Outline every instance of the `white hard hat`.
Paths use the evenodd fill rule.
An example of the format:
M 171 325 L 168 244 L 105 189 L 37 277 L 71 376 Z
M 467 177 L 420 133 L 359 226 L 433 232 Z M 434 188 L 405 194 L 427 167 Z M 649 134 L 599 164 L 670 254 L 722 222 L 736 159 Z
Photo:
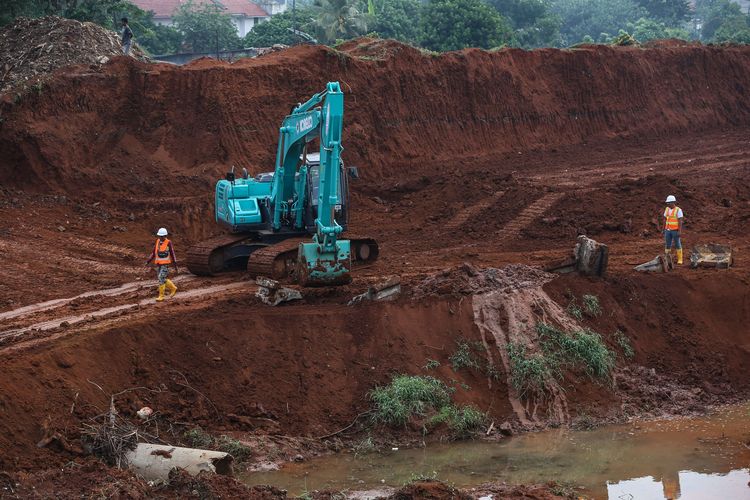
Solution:
M 163 227 L 157 231 L 157 236 L 167 236 L 168 234 L 167 229 Z
M 673 195 L 668 195 L 666 199 L 666 203 L 675 202 L 676 202 L 676 197 Z

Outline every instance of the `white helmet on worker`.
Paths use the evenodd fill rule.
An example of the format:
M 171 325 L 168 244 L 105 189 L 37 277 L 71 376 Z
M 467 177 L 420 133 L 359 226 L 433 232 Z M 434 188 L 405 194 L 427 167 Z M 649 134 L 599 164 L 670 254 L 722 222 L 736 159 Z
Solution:
M 666 203 L 676 202 L 676 197 L 673 195 L 668 195 L 666 199 Z
M 157 232 L 157 236 L 167 236 L 168 234 L 168 232 L 166 228 L 162 227 Z

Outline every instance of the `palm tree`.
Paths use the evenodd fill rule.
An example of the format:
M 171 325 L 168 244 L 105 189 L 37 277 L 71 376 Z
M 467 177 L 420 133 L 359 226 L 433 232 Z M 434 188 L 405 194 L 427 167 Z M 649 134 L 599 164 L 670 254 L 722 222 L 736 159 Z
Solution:
M 350 39 L 364 34 L 367 29 L 367 15 L 360 10 L 354 0 L 317 0 L 314 5 L 315 17 L 313 21 L 313 28 L 318 38 L 327 43 L 331 43 L 338 39 Z

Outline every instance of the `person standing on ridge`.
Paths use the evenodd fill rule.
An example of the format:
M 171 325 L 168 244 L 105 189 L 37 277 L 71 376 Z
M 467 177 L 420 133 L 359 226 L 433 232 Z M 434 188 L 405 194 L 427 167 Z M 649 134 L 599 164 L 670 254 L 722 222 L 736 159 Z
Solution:
M 121 20 L 123 29 L 122 34 L 122 49 L 124 54 L 129 55 L 133 33 L 128 23 L 128 18 L 124 17 Z
M 665 253 L 670 255 L 671 247 L 675 245 L 677 257 L 677 264 L 683 264 L 683 252 L 681 240 L 681 231 L 683 223 L 683 212 L 681 208 L 676 205 L 676 197 L 670 194 L 666 199 L 667 206 L 662 214 L 665 242 Z
M 160 228 L 157 233 L 158 237 L 155 242 L 154 248 L 149 258 L 146 262 L 147 267 L 153 261 L 157 268 L 157 276 L 159 284 L 158 289 L 159 294 L 156 301 L 160 302 L 164 300 L 165 289 L 169 288 L 169 296 L 173 297 L 178 289 L 171 280 L 167 278 L 170 264 L 174 266 L 176 272 L 178 272 L 177 264 L 172 242 L 166 238 L 168 233 L 166 228 Z

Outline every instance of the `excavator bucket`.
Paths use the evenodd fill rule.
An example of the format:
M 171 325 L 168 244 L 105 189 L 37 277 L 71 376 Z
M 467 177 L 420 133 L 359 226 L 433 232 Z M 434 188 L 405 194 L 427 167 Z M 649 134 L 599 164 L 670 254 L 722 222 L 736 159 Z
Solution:
M 326 286 L 347 284 L 351 282 L 351 256 L 349 240 L 337 240 L 335 244 L 335 252 L 320 252 L 321 246 L 316 243 L 300 243 L 298 252 L 297 273 L 297 281 L 302 286 Z

